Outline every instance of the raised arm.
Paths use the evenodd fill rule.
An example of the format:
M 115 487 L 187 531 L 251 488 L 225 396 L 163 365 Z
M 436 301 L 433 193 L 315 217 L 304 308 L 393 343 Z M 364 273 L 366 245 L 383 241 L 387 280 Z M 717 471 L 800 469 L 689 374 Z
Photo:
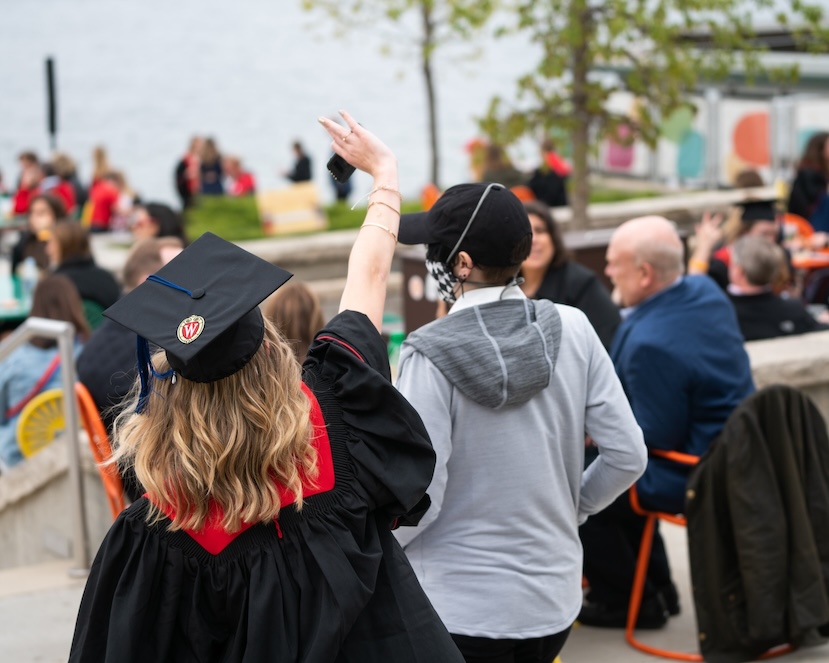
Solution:
M 322 116 L 319 121 L 332 137 L 332 149 L 349 163 L 372 176 L 373 180 L 366 216 L 351 251 L 345 287 L 341 298 L 340 311 L 352 310 L 364 313 L 380 332 L 385 302 L 387 285 L 399 229 L 401 197 L 398 181 L 397 161 L 392 151 L 375 136 L 360 125 L 346 111 L 339 111 L 348 126 L 346 128 Z

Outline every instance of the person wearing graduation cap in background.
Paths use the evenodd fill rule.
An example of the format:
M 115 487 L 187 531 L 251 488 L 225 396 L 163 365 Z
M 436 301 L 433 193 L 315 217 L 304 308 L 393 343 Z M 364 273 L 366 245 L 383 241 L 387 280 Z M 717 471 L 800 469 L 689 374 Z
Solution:
M 692 252 L 687 265 L 687 274 L 707 274 L 726 290 L 729 283 L 729 267 L 731 260 L 731 247 L 734 241 L 745 236 L 760 237 L 772 243 L 781 244 L 782 234 L 776 207 L 777 199 L 747 199 L 737 204 L 734 212 L 724 224 L 722 215 L 706 213 L 696 227 Z M 778 293 L 787 288 L 791 280 L 791 270 L 789 253 L 785 252 L 786 260 L 775 281 L 774 288 Z
M 426 493 L 436 458 L 419 415 L 391 385 L 386 347 L 380 334 L 387 282 L 398 231 L 400 201 L 396 158 L 381 141 L 342 111 L 347 128 L 322 118 L 335 152 L 374 178 L 366 219 L 352 249 L 339 313 L 316 337 L 301 368 L 290 345 L 262 315 L 258 305 L 292 275 L 208 233 L 104 313 L 138 334 L 139 375 L 130 404 L 115 424 L 116 463 L 132 464 L 147 493 L 119 516 L 103 542 L 91 570 L 78 615 L 70 661 L 239 662 L 462 662 L 462 657 L 416 580 L 390 530 L 398 524 L 416 523 L 429 504 Z M 150 357 L 148 342 L 162 348 Z

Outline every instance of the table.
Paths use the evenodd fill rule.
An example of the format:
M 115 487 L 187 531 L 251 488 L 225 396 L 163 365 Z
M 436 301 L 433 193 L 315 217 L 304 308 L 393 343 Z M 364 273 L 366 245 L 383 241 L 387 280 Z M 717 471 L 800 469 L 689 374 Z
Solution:
M 22 301 L 22 291 L 19 280 L 15 275 L 4 275 L 0 277 L 0 329 L 5 330 L 11 329 L 24 320 L 28 316 L 30 308 L 30 304 Z

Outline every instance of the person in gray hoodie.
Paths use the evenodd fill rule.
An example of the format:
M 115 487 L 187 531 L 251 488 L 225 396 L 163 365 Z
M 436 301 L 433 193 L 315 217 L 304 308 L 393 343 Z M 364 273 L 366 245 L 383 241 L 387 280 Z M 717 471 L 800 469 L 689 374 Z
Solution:
M 442 298 L 453 305 L 449 314 L 413 332 L 401 348 L 397 387 L 416 408 L 429 432 L 438 460 L 429 491 L 432 505 L 417 527 L 396 530 L 417 577 L 467 661 L 549 663 L 561 649 L 582 606 L 582 552 L 577 526 L 610 504 L 642 474 L 647 463 L 643 437 L 608 356 L 586 316 L 576 308 L 524 297 L 515 275 L 530 251 L 532 232 L 527 213 L 516 196 L 499 184 L 463 184 L 448 189 L 427 214 L 405 215 L 399 231 L 402 244 L 427 243 L 427 269 L 436 280 Z M 598 446 L 598 459 L 585 469 L 585 444 Z

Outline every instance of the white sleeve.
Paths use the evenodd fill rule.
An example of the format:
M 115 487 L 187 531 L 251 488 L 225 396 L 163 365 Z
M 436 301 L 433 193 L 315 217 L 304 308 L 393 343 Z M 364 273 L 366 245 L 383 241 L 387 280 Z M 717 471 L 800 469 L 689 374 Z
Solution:
M 396 387 L 413 406 L 423 421 L 431 440 L 436 456 L 436 463 L 433 478 L 427 491 L 431 500 L 431 505 L 417 527 L 401 527 L 394 531 L 394 535 L 404 548 L 436 520 L 441 510 L 448 478 L 447 466 L 452 450 L 452 439 L 451 400 L 452 386 L 431 361 L 411 347 L 404 344 L 401 350 Z
M 584 471 L 581 484 L 578 519 L 581 524 L 591 515 L 604 509 L 641 476 L 647 465 L 647 453 L 642 431 L 637 423 L 609 356 L 595 334 L 591 335 L 593 344 L 588 374 L 587 397 L 585 417 L 585 432 L 593 439 L 599 450 L 598 458 Z

